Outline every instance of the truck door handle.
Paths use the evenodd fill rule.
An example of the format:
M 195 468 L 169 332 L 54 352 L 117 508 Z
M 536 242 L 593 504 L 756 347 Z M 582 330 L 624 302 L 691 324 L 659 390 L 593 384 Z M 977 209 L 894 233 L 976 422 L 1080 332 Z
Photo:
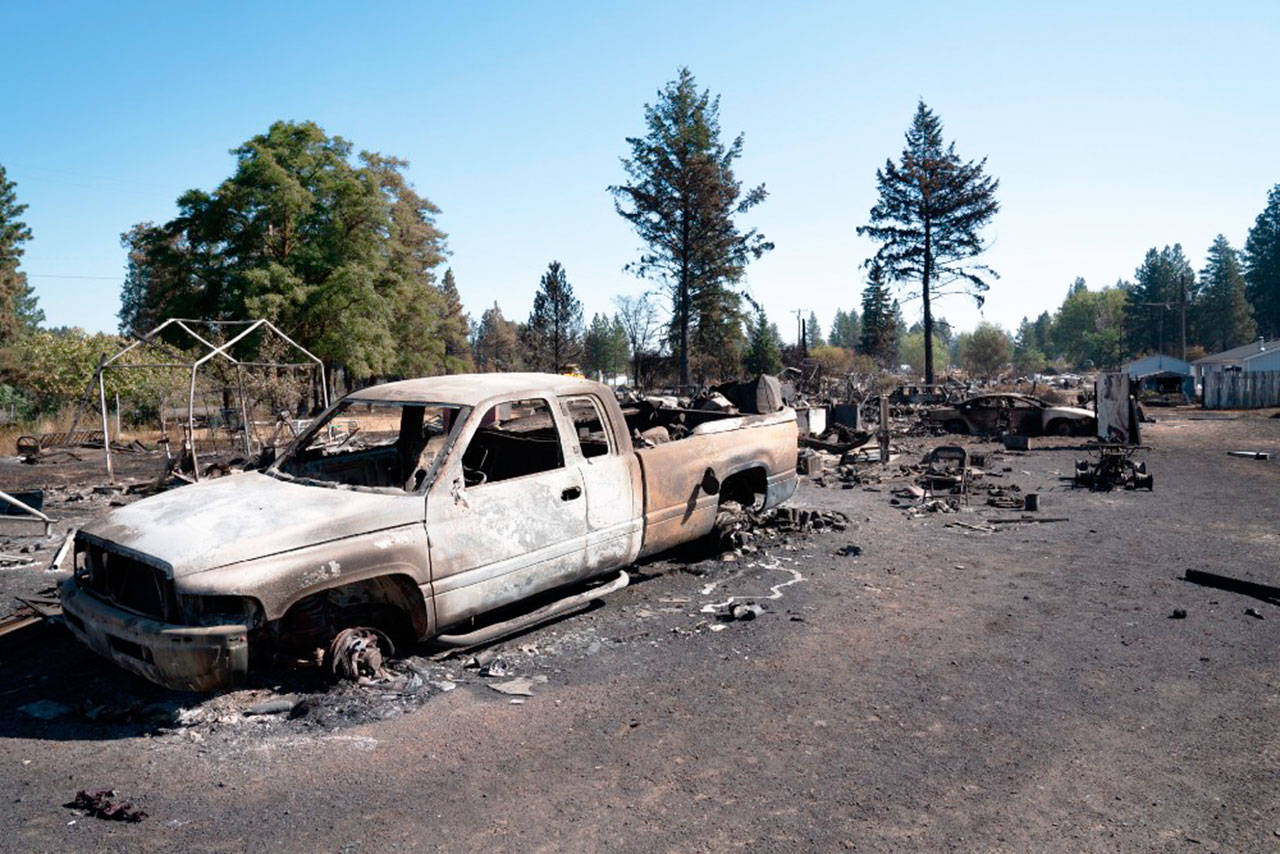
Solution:
M 561 499 L 564 501 L 571 501 L 580 497 L 582 493 L 581 487 L 573 486 L 563 490 L 561 494 Z

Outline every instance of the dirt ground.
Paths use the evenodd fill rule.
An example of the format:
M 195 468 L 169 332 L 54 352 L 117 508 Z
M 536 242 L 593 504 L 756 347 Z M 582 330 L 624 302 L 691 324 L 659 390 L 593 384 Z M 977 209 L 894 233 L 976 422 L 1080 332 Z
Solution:
M 758 551 L 727 560 L 702 551 L 637 567 L 632 585 L 597 607 L 502 643 L 487 672 L 412 649 L 385 684 L 333 688 L 305 671 L 260 673 L 248 688 L 216 697 L 172 694 L 117 672 L 49 625 L 0 637 L 0 849 L 25 851 L 314 850 L 726 850 L 764 845 L 777 850 L 1277 850 L 1280 846 L 1280 606 L 1280 602 L 1182 581 L 1187 569 L 1280 586 L 1280 421 L 1271 411 L 1218 414 L 1186 409 L 1158 412 L 1144 435 L 1155 491 L 1077 491 L 1064 479 L 1089 452 L 1080 439 L 1035 439 L 1023 454 L 971 439 L 964 444 L 989 454 L 986 482 L 1039 494 L 1041 523 L 984 524 L 1022 514 L 989 506 L 981 490 L 956 512 L 914 513 L 893 491 L 906 482 L 869 464 L 862 483 L 803 483 L 792 504 L 847 513 L 849 528 L 763 538 Z M 0 489 L 50 485 L 49 506 L 65 528 L 133 497 L 92 491 L 102 479 L 94 458 L 80 468 L 0 462 Z M 0 569 L 0 610 L 56 578 L 43 570 L 61 538 L 13 537 L 19 523 L 6 523 L 0 553 L 29 556 Z M 98 820 L 64 807 L 80 789 L 106 788 L 148 813 L 139 824 Z M 751 602 L 764 609 L 754 621 L 722 619 L 723 606 Z M 946 439 L 909 439 L 902 442 L 904 463 Z M 1267 461 L 1229 457 L 1231 448 L 1270 451 Z M 244 714 L 274 699 L 278 713 Z M 139 477 L 155 462 L 136 460 Z

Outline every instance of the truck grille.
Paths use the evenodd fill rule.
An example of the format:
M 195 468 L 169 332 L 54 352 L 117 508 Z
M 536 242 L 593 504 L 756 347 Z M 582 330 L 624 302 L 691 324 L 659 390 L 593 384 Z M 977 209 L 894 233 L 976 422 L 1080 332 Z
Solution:
M 85 543 L 83 547 L 84 561 L 81 583 L 98 597 L 119 607 L 142 615 L 170 622 L 176 622 L 179 611 L 172 583 L 162 570 L 127 554 L 114 551 L 92 543 Z

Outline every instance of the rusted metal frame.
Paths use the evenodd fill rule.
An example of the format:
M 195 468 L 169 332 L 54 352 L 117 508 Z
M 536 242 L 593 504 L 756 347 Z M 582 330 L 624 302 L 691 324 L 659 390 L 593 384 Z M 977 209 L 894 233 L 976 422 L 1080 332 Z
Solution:
M 243 451 L 246 457 L 250 456 L 251 452 L 250 448 L 249 425 L 245 395 L 242 366 L 237 362 L 236 369 L 237 383 L 241 409 L 242 421 Z
M 29 514 L 31 518 L 43 522 L 45 529 L 45 537 L 49 536 L 51 532 L 53 521 L 49 516 L 5 492 L 0 491 L 0 498 L 7 502 L 11 505 Z

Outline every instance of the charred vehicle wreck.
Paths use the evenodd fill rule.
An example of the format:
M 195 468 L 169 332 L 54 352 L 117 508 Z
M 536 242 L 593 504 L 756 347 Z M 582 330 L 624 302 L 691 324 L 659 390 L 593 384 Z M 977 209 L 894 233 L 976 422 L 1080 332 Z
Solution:
M 355 392 L 333 405 L 269 467 L 176 489 L 115 510 L 76 535 L 74 574 L 60 588 L 66 622 L 77 639 L 124 668 L 170 688 L 211 691 L 237 682 L 259 657 L 275 651 L 355 650 L 373 661 L 397 640 L 430 639 L 510 604 L 606 575 L 638 559 L 708 534 L 726 500 L 765 509 L 785 501 L 796 489 L 796 422 L 792 409 L 753 415 L 666 409 L 642 403 L 623 410 L 607 387 L 585 380 L 545 374 L 451 375 L 392 383 Z

